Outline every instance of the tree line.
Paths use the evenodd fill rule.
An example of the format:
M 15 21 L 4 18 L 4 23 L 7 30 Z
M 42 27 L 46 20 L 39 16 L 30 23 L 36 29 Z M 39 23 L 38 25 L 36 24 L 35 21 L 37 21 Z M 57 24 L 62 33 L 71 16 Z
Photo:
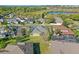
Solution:
M 24 15 L 28 12 L 33 12 L 45 10 L 48 8 L 44 7 L 40 7 L 42 6 L 37 7 L 31 6 L 33 7 L 27 6 L 0 6 L 0 15 L 5 15 L 6 13 L 6 15 L 10 13 L 12 13 L 18 15 Z

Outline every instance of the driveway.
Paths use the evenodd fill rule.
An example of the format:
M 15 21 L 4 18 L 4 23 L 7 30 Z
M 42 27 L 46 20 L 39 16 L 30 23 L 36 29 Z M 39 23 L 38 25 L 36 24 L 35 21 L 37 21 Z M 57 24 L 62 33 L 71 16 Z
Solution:
M 49 52 L 47 53 L 52 54 L 78 54 L 79 52 L 79 43 L 68 42 L 62 41 L 51 41 L 49 44 Z

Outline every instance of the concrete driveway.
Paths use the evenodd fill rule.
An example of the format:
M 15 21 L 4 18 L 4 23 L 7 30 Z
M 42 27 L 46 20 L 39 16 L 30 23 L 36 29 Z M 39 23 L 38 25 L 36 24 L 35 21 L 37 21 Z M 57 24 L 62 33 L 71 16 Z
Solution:
M 49 44 L 49 52 L 47 53 L 52 54 L 78 54 L 79 52 L 79 43 L 68 42 L 62 41 L 51 41 Z

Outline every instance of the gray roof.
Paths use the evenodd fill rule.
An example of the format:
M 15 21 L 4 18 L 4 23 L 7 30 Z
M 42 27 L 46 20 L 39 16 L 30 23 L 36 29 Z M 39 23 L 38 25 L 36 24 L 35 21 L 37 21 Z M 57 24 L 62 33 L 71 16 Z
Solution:
M 4 27 L 0 27 L 0 38 L 4 38 L 5 36 L 4 32 L 5 33 L 4 29 L 5 31 L 5 28 Z
M 63 23 L 63 20 L 59 17 L 54 17 L 56 23 Z
M 19 21 L 16 19 L 10 19 L 6 20 L 10 23 L 12 22 L 17 23 Z
M 4 27 L 0 27 L 0 34 L 3 33 L 4 33 Z
M 2 18 L 1 17 L 0 22 L 3 22 L 5 20 Z
M 41 26 L 33 26 L 32 31 L 31 35 L 32 34 L 37 33 L 41 34 L 42 33 L 48 32 L 47 31 L 46 27 L 39 25 Z
M 38 21 L 43 22 L 45 22 L 45 19 L 41 18 L 39 19 L 38 20 Z
M 26 54 L 33 54 L 33 43 L 24 43 L 26 44 L 21 43 L 23 44 L 18 44 L 19 48 Z
M 29 18 L 25 19 L 25 22 L 30 23 L 30 22 L 34 22 L 34 19 L 32 18 Z

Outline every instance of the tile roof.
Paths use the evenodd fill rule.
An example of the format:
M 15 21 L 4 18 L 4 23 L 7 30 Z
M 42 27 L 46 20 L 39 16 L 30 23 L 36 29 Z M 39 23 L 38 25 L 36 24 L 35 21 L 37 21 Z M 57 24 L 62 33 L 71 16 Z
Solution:
M 33 26 L 32 33 L 32 34 L 35 33 L 40 33 L 47 32 L 47 31 L 46 27 L 42 26 L 35 26 L 34 28 Z
M 65 26 L 63 25 L 54 25 L 53 27 L 60 30 L 62 33 L 62 34 L 67 35 L 74 35 L 73 31 Z
M 56 23 L 63 23 L 63 20 L 59 17 L 54 17 Z

